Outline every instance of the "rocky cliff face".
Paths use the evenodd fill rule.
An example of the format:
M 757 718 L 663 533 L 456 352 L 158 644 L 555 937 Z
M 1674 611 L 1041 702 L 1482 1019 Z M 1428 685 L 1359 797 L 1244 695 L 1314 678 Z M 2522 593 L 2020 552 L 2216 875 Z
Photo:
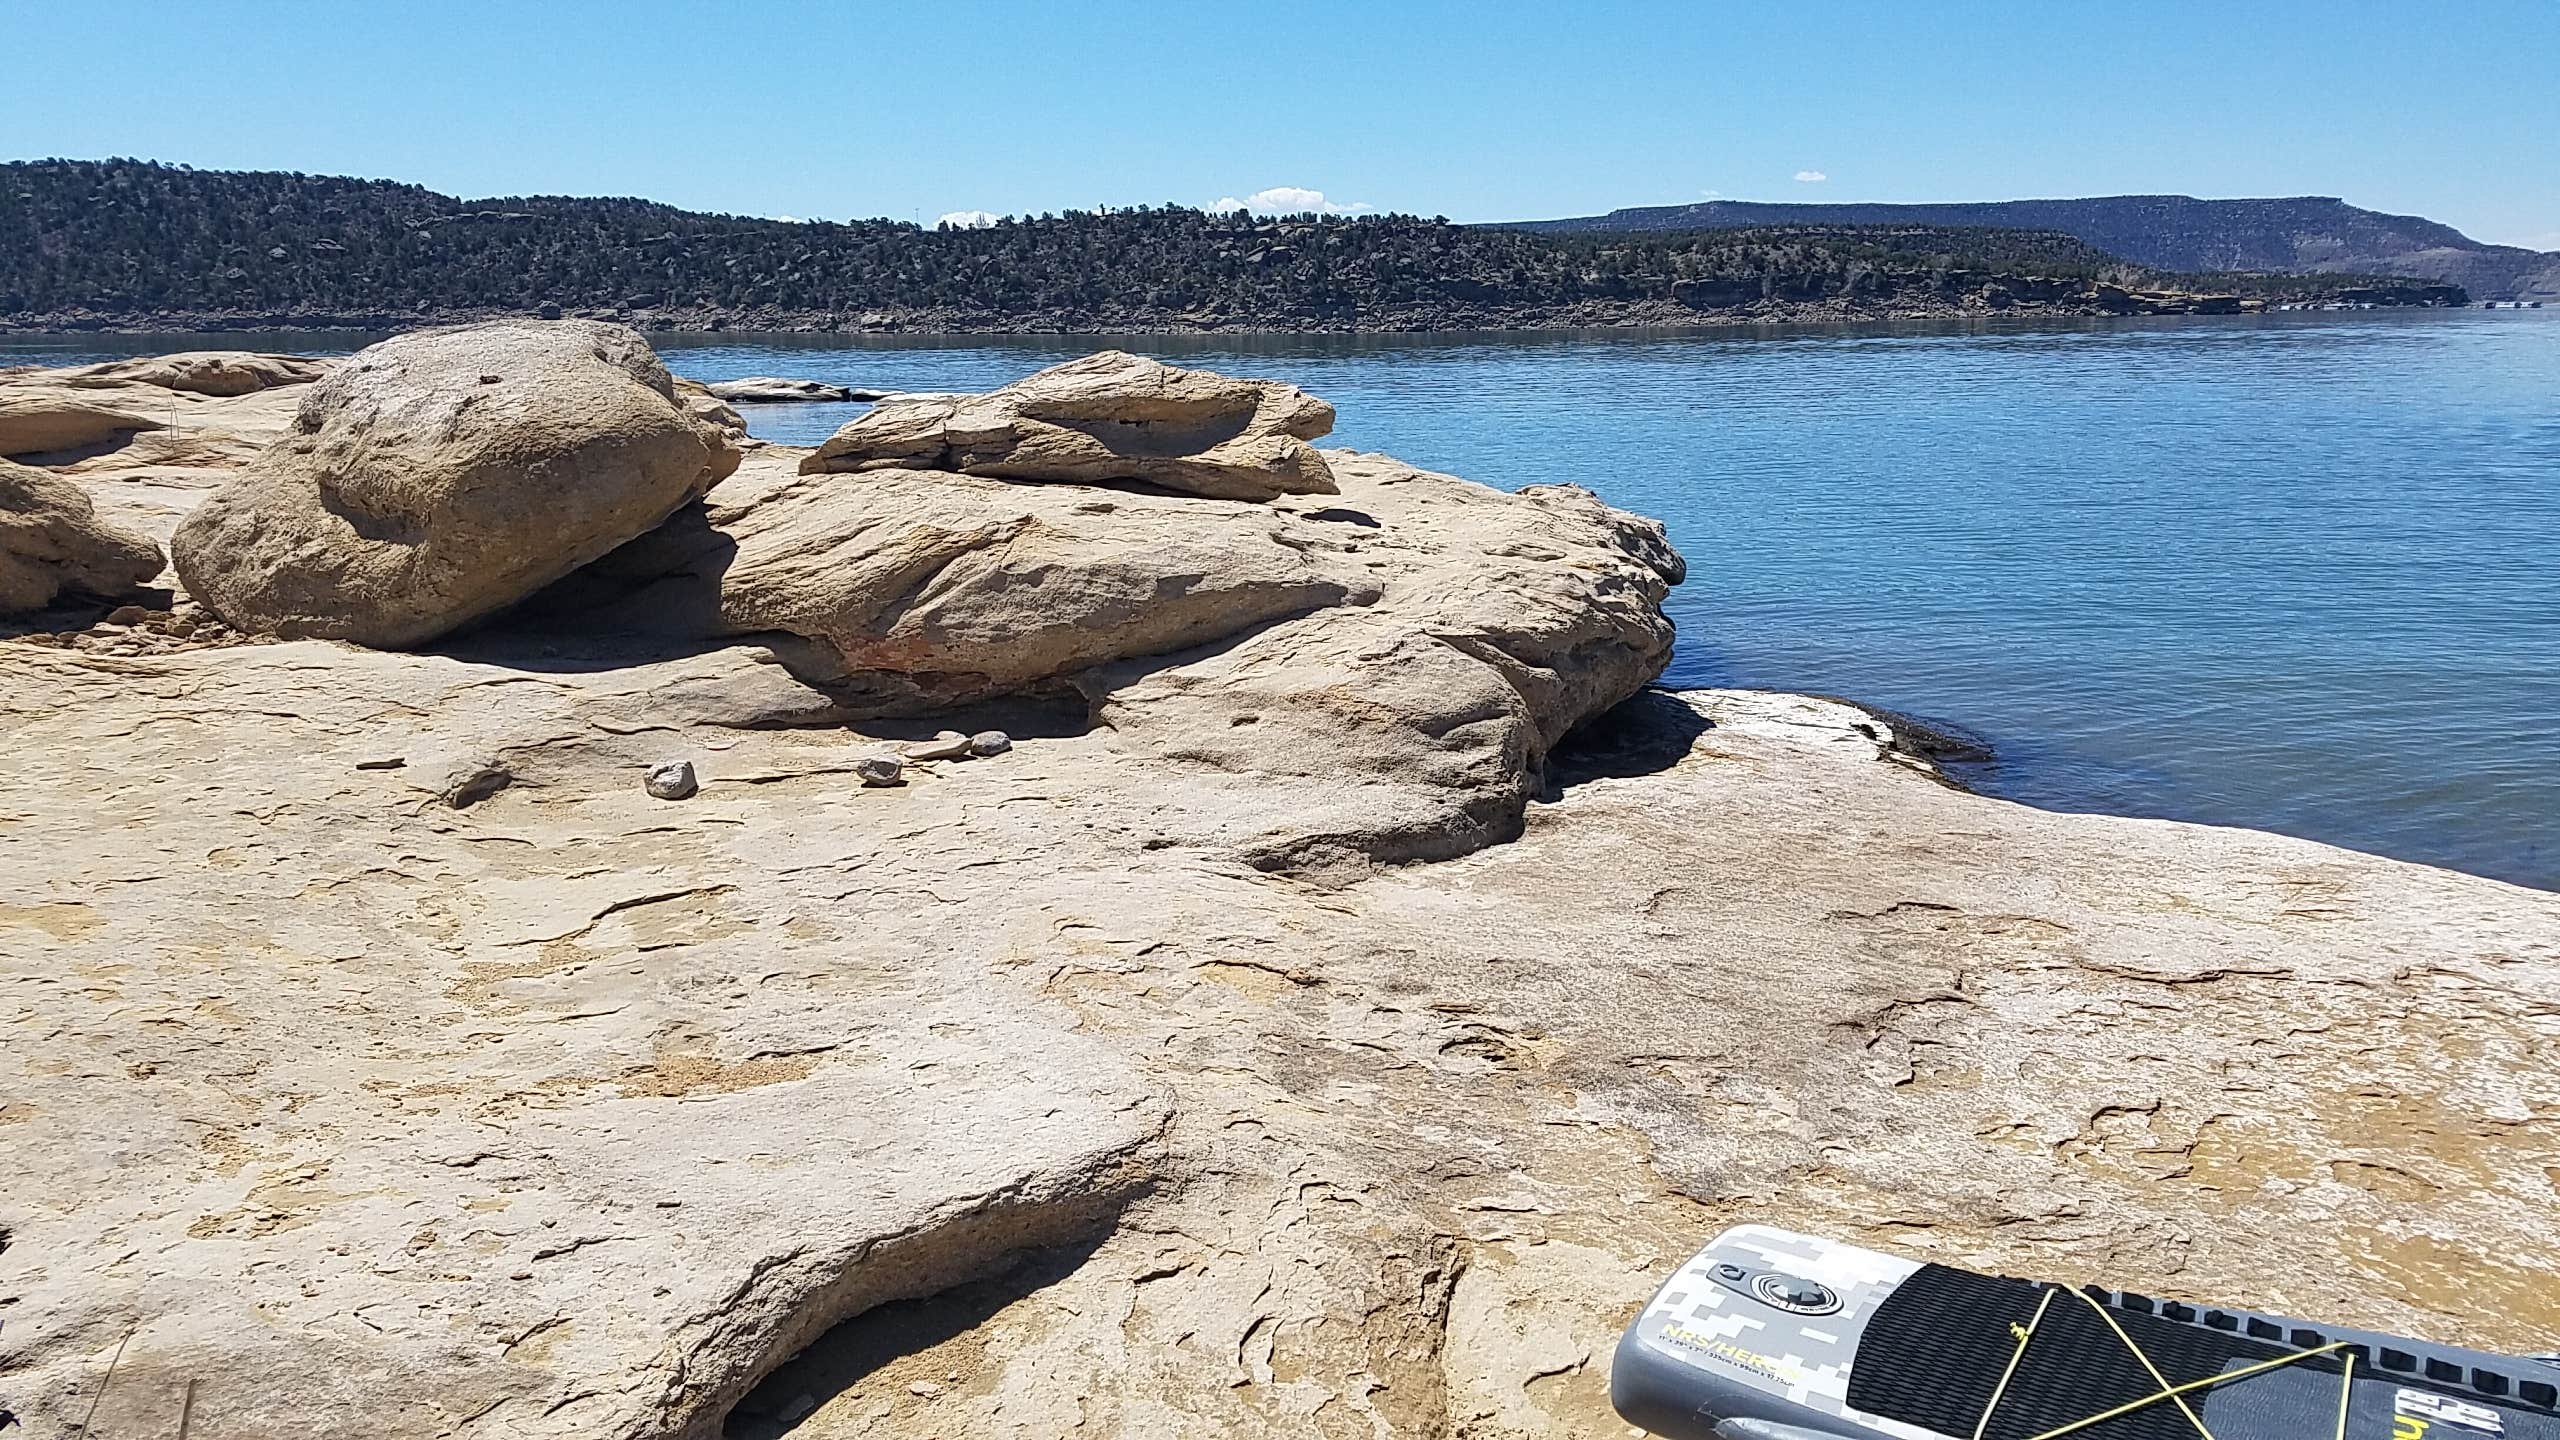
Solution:
M 1649 525 L 1572 491 L 1509 496 L 1346 450 L 1322 455 L 1340 493 L 1260 502 L 923 471 L 798 475 L 804 452 L 765 446 L 672 533 L 608 565 L 473 633 L 409 654 L 314 640 L 250 643 L 180 592 L 114 624 L 56 609 L 0 644 L 0 1091 L 0 1398 L 32 1431 L 233 1436 L 1586 1436 L 1606 1432 L 1606 1345 L 1669 1265 L 1721 1225 L 1751 1217 L 1988 1268 L 2092 1279 L 2523 1350 L 2548 1343 L 2560 1086 L 2546 996 L 2560 983 L 2560 899 L 2240 830 L 2041 813 L 1947 788 L 1882 719 L 1834 702 L 1726 692 L 1642 693 L 1675 560 Z M 878 633 L 954 648 L 1005 594 L 1114 635 L 1144 607 L 1072 606 L 1078 573 L 1108 592 L 1137 572 L 1118 535 L 1239 555 L 1275 543 L 1344 592 L 1297 615 L 911 715 L 855 681 Z M 963 516 L 1052 527 L 1046 571 L 1015 549 L 931 571 L 889 622 L 731 633 L 725 583 L 838 576 L 882 540 Z M 183 453 L 149 433 L 57 472 L 157 534 L 289 416 L 251 393 L 195 413 Z M 901 785 L 864 785 L 862 759 L 959 719 L 1014 728 L 1003 754 L 908 761 Z M 1473 795 L 1503 816 L 1403 864 L 1344 842 Z M 642 780 L 672 759 L 693 764 L 699 789 L 660 800 Z

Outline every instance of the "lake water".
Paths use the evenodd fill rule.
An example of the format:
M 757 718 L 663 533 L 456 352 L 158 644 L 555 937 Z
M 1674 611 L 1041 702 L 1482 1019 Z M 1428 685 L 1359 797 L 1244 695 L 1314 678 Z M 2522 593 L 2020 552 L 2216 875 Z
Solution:
M 1961 770 L 1975 788 L 2044 806 L 2247 825 L 2560 889 L 2560 312 L 2461 311 L 2043 324 L 1415 337 L 1138 337 L 1111 342 L 1185 363 L 1292 380 L 1336 403 L 1342 443 L 1506 487 L 1568 481 L 1665 520 L 1693 570 L 1670 604 L 1682 635 L 1668 682 L 1828 692 L 1953 723 L 1990 742 L 1995 758 Z M 1084 337 L 683 336 L 658 337 L 673 370 L 703 380 L 779 373 L 884 389 L 979 390 L 1107 343 Z M 0 359 L 55 363 L 182 346 L 179 337 L 0 337 Z M 754 407 L 757 434 L 813 444 L 859 407 Z M 222 336 L 223 345 L 338 352 L 351 336 Z

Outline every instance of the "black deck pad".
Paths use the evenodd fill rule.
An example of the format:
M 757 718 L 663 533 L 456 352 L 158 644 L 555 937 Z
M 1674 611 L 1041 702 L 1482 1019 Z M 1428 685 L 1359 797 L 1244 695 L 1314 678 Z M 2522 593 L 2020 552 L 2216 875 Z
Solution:
M 1871 1318 L 1850 1374 L 1846 1400 L 1856 1409 L 1956 1437 L 2027 1440 L 2159 1393 L 2162 1384 L 2181 1385 L 2297 1353 L 2292 1347 L 2110 1305 L 2104 1312 L 2068 1289 L 1927 1264 L 1898 1286 Z M 2186 1405 L 2162 1399 L 2071 1432 L 2077 1440 L 2198 1440 L 2190 1408 L 2218 1440 L 2330 1440 L 2339 1434 L 2343 1353 L 2301 1359 L 2183 1397 Z M 2361 1367 L 2356 1371 L 2344 1432 L 2354 1440 L 2560 1440 L 2560 1420 L 2541 1404 L 2497 1403 L 2473 1391 Z M 2413 1429 L 2409 1416 L 2438 1396 L 2495 1411 L 2494 1418 L 2466 1424 L 2435 1419 Z M 2033 1321 L 2033 1337 L 2021 1355 L 2018 1333 Z M 1981 1422 L 1996 1393 L 1999 1399 L 1986 1426 Z

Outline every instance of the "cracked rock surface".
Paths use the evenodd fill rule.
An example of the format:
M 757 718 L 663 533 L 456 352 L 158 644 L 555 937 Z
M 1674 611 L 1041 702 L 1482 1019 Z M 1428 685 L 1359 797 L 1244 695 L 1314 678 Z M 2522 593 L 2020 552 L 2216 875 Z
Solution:
M 2045 813 L 1955 792 L 1885 753 L 1848 707 L 1740 694 L 1647 695 L 1608 720 L 1514 843 L 1319 888 L 1192 844 L 1149 845 L 1178 769 L 1137 767 L 1107 734 L 1025 739 L 1000 758 L 913 766 L 902 788 L 862 789 L 844 732 L 737 727 L 793 681 L 745 647 L 580 673 L 300 643 L 130 659 L 26 650 L 1 669 L 0 845 L 6 1265 L 5 1399 L 48 1425 L 74 1420 L 125 1341 L 99 1425 L 166 1428 L 192 1378 L 197 1435 L 704 1435 L 772 1433 L 798 1398 L 801 1435 L 1558 1435 L 1603 1433 L 1606 1344 L 1666 1266 L 1724 1223 L 1756 1217 L 1951 1260 L 2525 1348 L 2560 1320 L 2535 1276 L 2560 1266 L 2549 1216 L 2560 899 L 2251 832 Z M 503 756 L 516 783 L 455 811 L 377 767 L 388 737 Z M 670 808 L 628 781 L 669 746 L 701 757 L 701 795 Z M 962 1329 L 899 1324 L 881 1304 L 975 1285 Z M 1064 1247 L 1082 1258 L 1035 1286 L 985 1278 L 1021 1252 Z
M 857 713 L 906 715 L 1018 693 L 1056 697 L 1107 729 L 1135 764 L 1174 763 L 1187 773 L 1149 822 L 1169 836 L 1226 845 L 1267 867 L 1306 870 L 1455 855 L 1514 833 L 1549 752 L 1568 730 L 1633 694 L 1663 669 L 1674 637 L 1660 604 L 1684 568 L 1656 522 L 1615 510 L 1575 487 L 1541 486 L 1510 494 L 1359 451 L 1325 452 L 1337 493 L 1264 502 L 899 469 L 794 475 L 795 451 L 777 445 L 752 455 L 712 499 L 529 602 L 521 622 L 699 639 L 783 632 L 814 642 L 794 668 Z
M 403 1437 L 1584 1437 L 1624 1433 L 1605 1405 L 1607 1347 L 1670 1266 L 1723 1225 L 1757 1219 L 1954 1263 L 2232 1303 L 2515 1351 L 2548 1348 L 2560 1149 L 2560 897 L 2255 832 L 2036 811 L 1945 787 L 1886 717 L 1802 696 L 1637 691 L 1666 568 L 1657 532 L 1569 490 L 1504 497 L 1376 457 L 1330 453 L 1341 494 L 1259 504 L 1043 484 L 997 508 L 1066 531 L 1132 508 L 1334 578 L 1342 598 L 1167 655 L 1127 654 L 1065 673 L 1066 723 L 1011 720 L 1002 754 L 907 762 L 898 786 L 866 787 L 859 766 L 949 727 L 866 704 L 802 637 L 698 627 L 501 629 L 421 654 L 205 634 L 180 599 L 150 646 L 96 629 L 0 641 L 0 1396 L 34 1433 L 173 1434 L 191 1388 L 190 1437 Z M 56 466 L 110 512 L 143 515 L 254 449 L 289 388 L 195 401 L 193 429 Z M 810 525 L 794 452 L 767 446 L 696 516 L 746 558 Z M 893 468 L 851 476 L 905 502 L 986 507 L 983 478 Z M 695 766 L 691 800 L 655 801 L 634 779 L 675 755 Z M 1375 864 L 1387 836 L 1443 836 L 1427 863 Z M 586 577 L 654 606 L 670 570 Z

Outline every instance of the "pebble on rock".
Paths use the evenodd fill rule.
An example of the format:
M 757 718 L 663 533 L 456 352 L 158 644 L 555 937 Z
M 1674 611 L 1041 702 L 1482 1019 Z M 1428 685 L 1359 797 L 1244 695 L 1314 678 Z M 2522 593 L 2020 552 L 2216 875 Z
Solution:
M 856 761 L 852 769 L 863 785 L 870 787 L 884 787 L 902 784 L 903 762 L 895 755 L 876 755 L 865 757 Z
M 969 754 L 980 757 L 988 757 L 1008 752 L 1012 747 L 1012 741 L 1006 733 L 1000 730 L 987 730 L 968 737 Z
M 689 761 L 676 761 L 652 767 L 646 775 L 644 786 L 648 795 L 661 800 L 681 800 L 689 798 L 697 792 L 698 784 L 694 768 Z
M 908 760 L 938 760 L 966 758 L 971 752 L 971 739 L 957 731 L 941 731 L 933 740 L 913 743 L 903 747 L 902 753 Z

